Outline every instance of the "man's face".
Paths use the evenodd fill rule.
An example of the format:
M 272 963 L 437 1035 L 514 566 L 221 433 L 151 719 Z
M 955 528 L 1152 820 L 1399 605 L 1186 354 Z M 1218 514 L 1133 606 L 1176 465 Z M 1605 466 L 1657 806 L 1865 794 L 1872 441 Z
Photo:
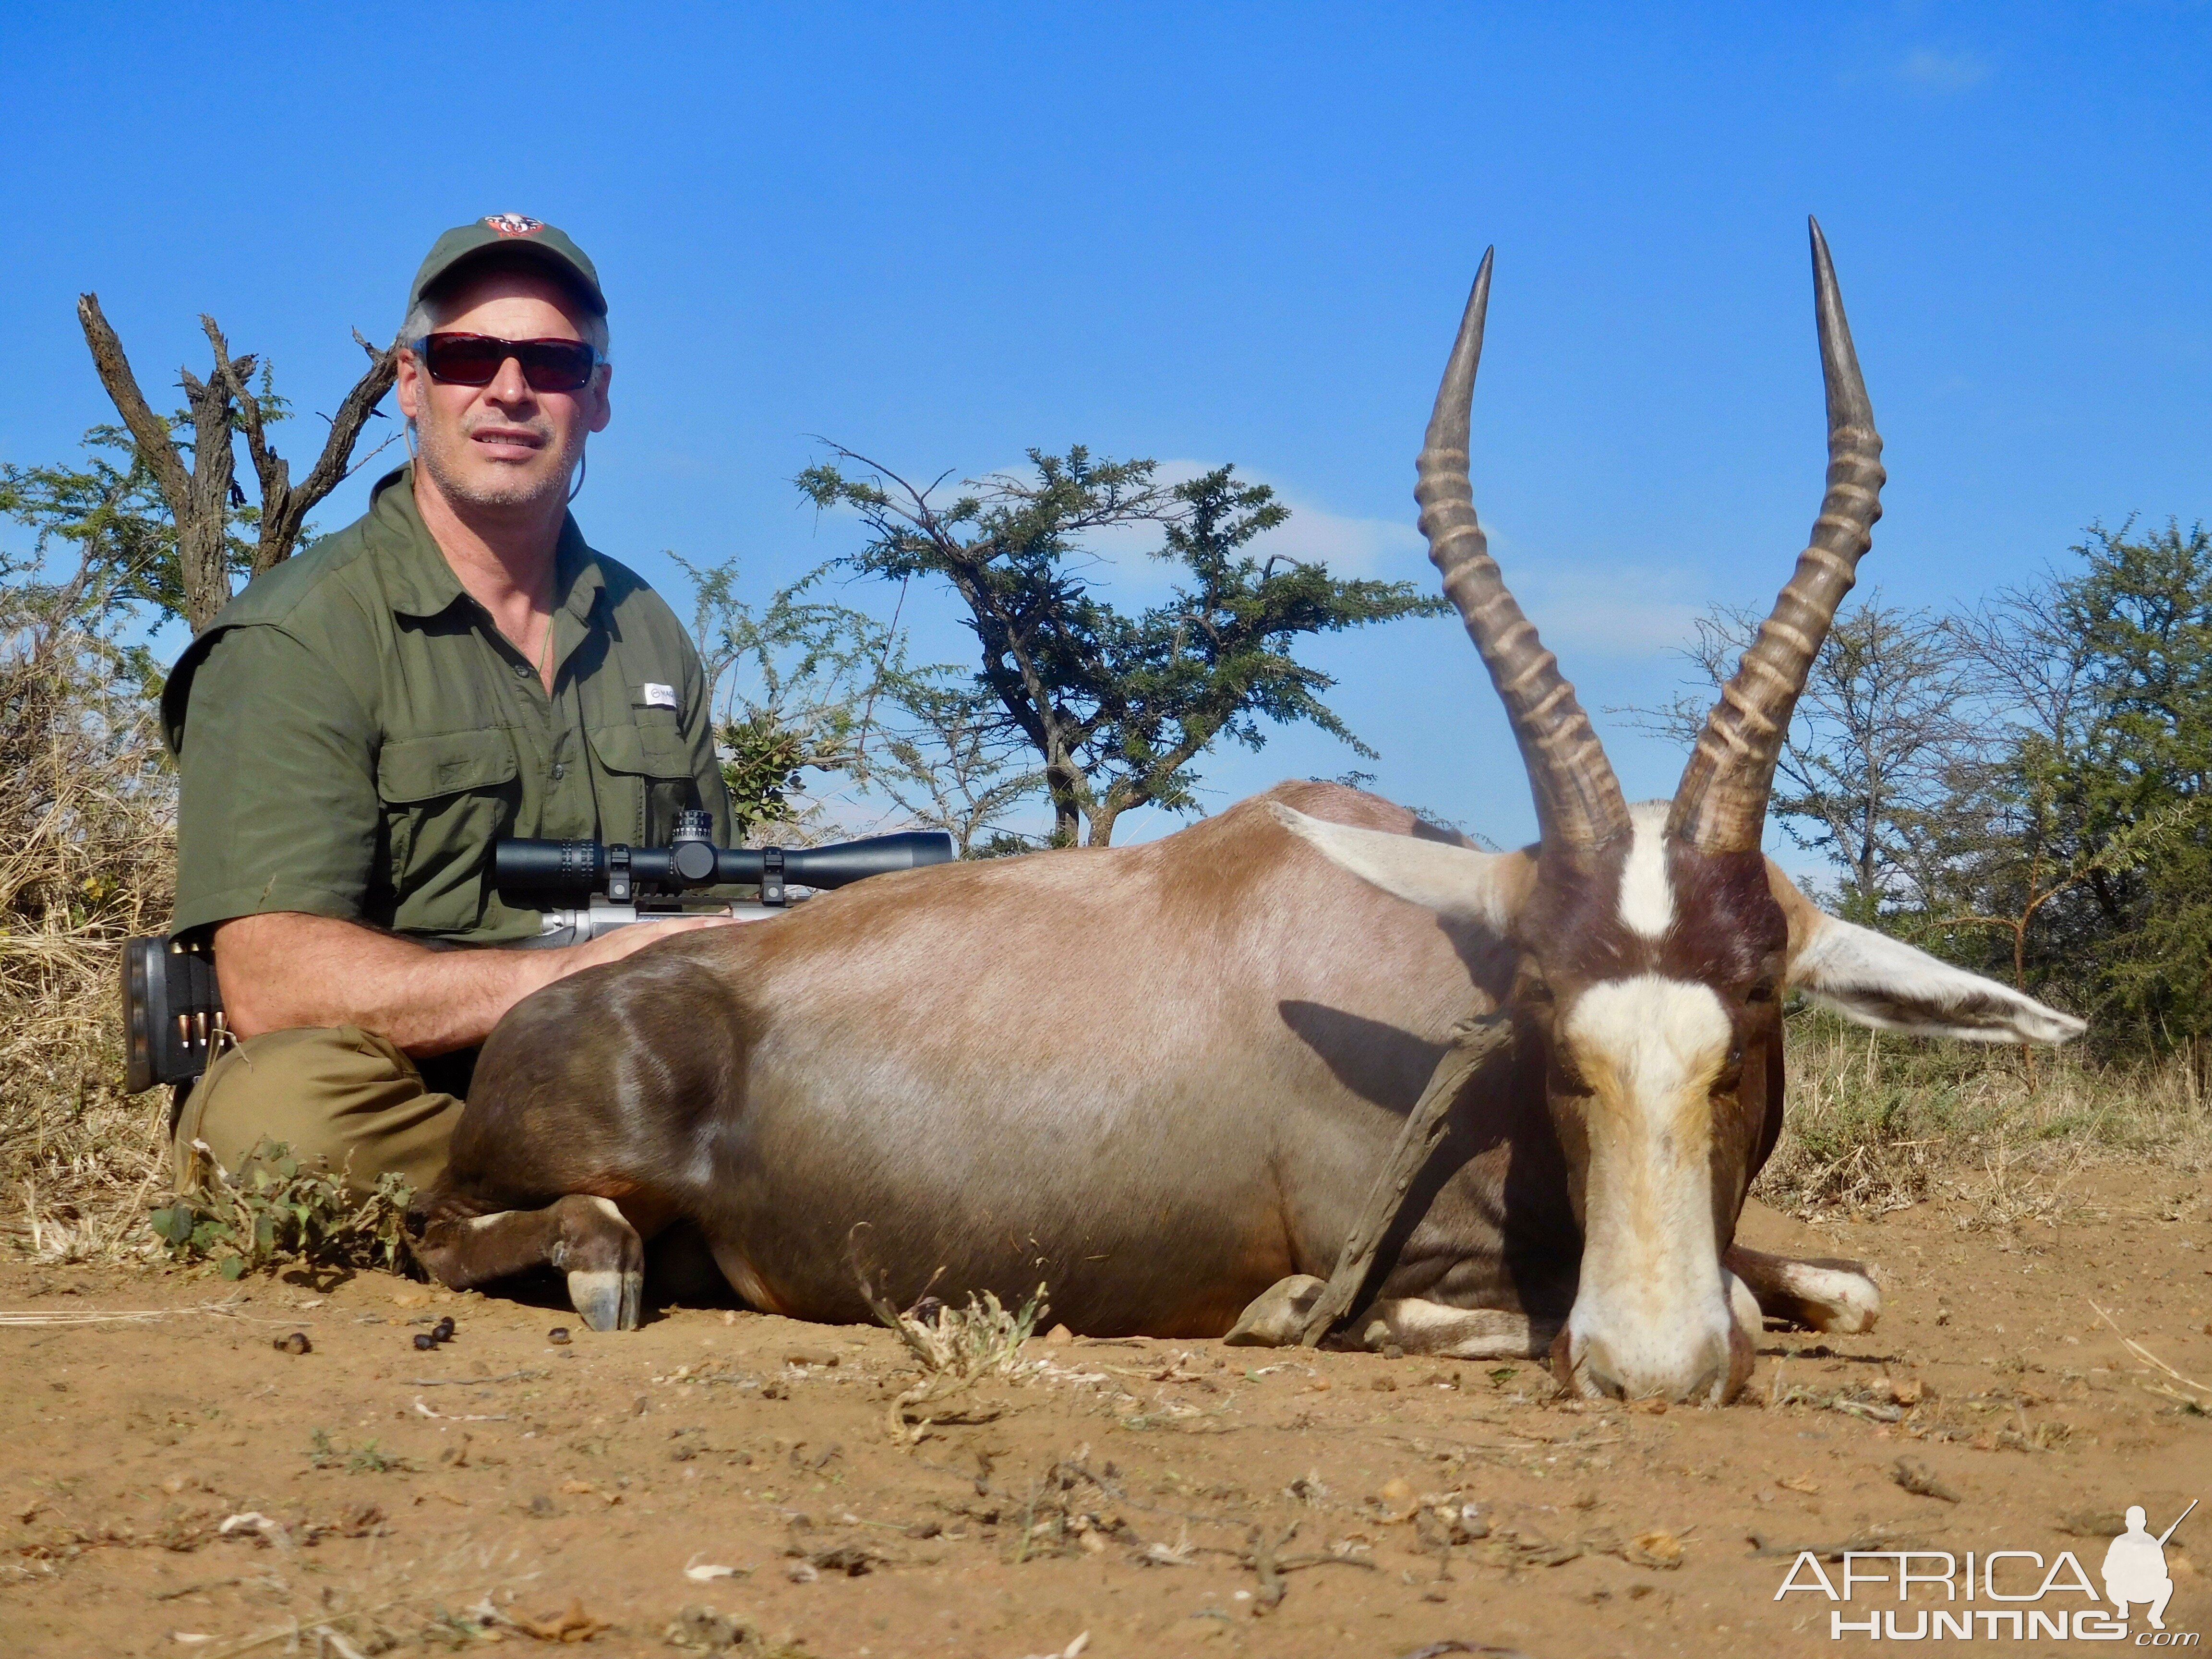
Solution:
M 586 387 L 576 392 L 544 392 L 530 388 L 517 362 L 508 358 L 489 385 L 479 387 L 435 382 L 410 349 L 400 355 L 397 387 L 403 412 L 416 424 L 418 464 L 442 496 L 457 507 L 529 508 L 563 499 L 588 434 L 605 429 L 611 414 L 607 389 L 611 369 L 602 366 Z M 524 270 L 492 270 L 468 282 L 449 299 L 439 332 L 471 333 L 512 340 L 584 338 L 568 308 L 574 303 L 556 283 Z

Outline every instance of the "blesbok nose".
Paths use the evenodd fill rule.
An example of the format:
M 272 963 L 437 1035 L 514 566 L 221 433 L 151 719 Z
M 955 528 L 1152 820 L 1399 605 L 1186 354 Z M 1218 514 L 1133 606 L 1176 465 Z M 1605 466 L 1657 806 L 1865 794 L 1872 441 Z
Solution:
M 1627 1400 L 1659 1399 L 1673 1403 L 1720 1404 L 1729 1399 L 1749 1376 L 1754 1356 L 1750 1339 L 1723 1308 L 1718 1322 L 1699 1320 L 1693 1328 L 1577 1330 L 1572 1319 L 1562 1337 L 1558 1374 L 1565 1385 L 1584 1395 Z
M 1670 1310 L 1605 1299 L 1578 1301 L 1553 1349 L 1553 1370 L 1568 1390 L 1621 1401 L 1667 1401 L 1671 1404 L 1723 1405 L 1749 1380 L 1757 1354 L 1752 1333 L 1759 1328 L 1759 1307 L 1731 1274 L 1723 1274 L 1723 1290 L 1708 1304 Z

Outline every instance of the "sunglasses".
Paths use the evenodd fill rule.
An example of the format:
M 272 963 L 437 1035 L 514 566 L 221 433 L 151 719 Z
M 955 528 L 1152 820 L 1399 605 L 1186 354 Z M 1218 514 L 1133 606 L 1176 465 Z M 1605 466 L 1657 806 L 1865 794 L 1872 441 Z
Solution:
M 607 360 L 588 342 L 564 339 L 509 340 L 471 333 L 432 333 L 412 343 L 411 348 L 433 380 L 440 383 L 482 387 L 491 383 L 508 358 L 517 361 L 527 386 L 539 392 L 575 392 L 587 386 L 596 368 Z

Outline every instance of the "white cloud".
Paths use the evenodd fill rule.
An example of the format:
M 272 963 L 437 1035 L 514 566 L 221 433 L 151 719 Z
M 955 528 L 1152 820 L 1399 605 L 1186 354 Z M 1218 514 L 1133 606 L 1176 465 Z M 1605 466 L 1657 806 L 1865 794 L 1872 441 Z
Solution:
M 1687 572 L 1632 566 L 1582 566 L 1553 574 L 1537 570 L 1508 582 L 1548 647 L 1565 658 L 1595 656 L 1641 659 L 1687 645 L 1694 636 L 1694 621 L 1707 607 L 1689 592 Z
M 1948 53 L 1923 47 L 1910 52 L 1895 70 L 1896 78 L 1905 84 L 1929 92 L 1956 92 L 1968 89 L 1986 81 L 1991 71 L 1989 62 L 1969 51 Z

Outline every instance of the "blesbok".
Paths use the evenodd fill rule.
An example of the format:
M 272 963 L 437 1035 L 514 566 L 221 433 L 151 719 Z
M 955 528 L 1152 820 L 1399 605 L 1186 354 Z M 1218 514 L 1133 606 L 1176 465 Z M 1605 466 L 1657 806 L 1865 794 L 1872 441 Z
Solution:
M 1494 855 L 1355 790 L 1291 784 L 1151 845 L 917 869 L 818 897 L 775 923 L 690 934 L 557 983 L 517 1006 L 485 1045 L 447 1170 L 410 1213 L 419 1252 L 448 1285 L 473 1285 L 550 1262 L 594 1328 L 638 1322 L 644 1239 L 678 1219 L 697 1225 L 735 1291 L 758 1308 L 826 1322 L 869 1317 L 847 1252 L 860 1223 L 896 1294 L 1024 1293 L 1046 1280 L 1054 1316 L 1079 1333 L 1207 1336 L 1282 1340 L 1324 1273 L 1459 1019 L 1502 1009 L 1514 1040 L 1453 1102 L 1445 1136 L 1410 1191 L 1347 1340 L 1456 1356 L 1543 1355 L 1582 1392 L 1724 1401 L 1747 1375 L 1760 1306 L 1826 1329 L 1864 1329 L 1880 1297 L 1855 1264 L 1760 1257 L 1731 1244 L 1743 1197 L 1781 1127 L 1783 998 L 1794 987 L 1869 1024 L 1993 1041 L 2064 1041 L 2082 1026 L 2008 988 L 1818 911 L 1759 850 L 1776 757 L 1794 704 L 1879 514 L 1880 447 L 1819 228 L 1812 253 L 1830 433 L 1829 484 L 1810 547 L 1711 714 L 1672 801 L 1629 806 L 1571 686 L 1504 586 L 1474 513 L 1467 437 L 1492 264 L 1485 257 L 1430 424 L 1416 490 L 1432 556 L 1507 708 L 1535 799 L 1540 844 Z

